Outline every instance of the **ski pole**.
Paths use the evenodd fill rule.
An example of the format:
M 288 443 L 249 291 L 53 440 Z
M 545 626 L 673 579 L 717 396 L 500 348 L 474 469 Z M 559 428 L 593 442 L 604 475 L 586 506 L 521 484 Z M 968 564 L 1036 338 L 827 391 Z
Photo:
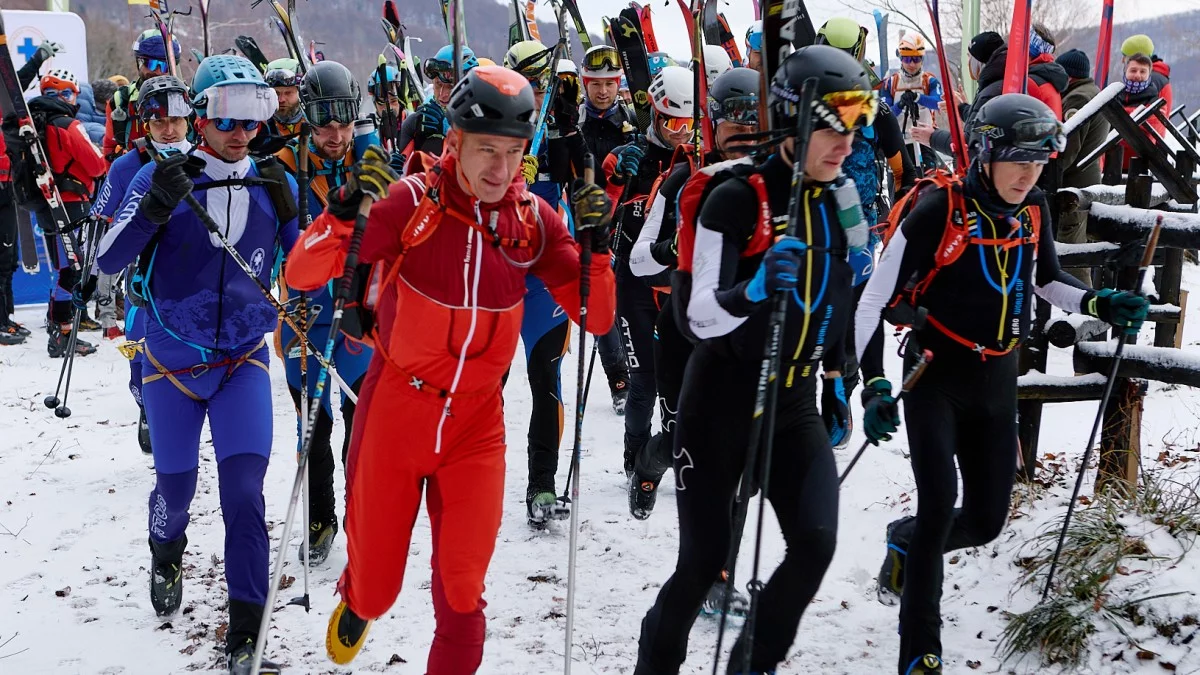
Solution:
M 1079 495 L 1096 438 L 1116 380 L 1127 339 L 1133 337 L 1136 341 L 1136 334 L 1129 336 L 1123 333 L 1119 337 L 1113 353 L 1113 359 L 1094 421 L 1064 520 L 1051 561 L 1040 602 L 1046 601 L 1052 585 L 1053 580 L 1077 499 Z M 1163 223 L 1163 214 L 1159 213 L 1144 250 L 1140 263 L 1134 293 L 1143 296 L 1143 284 L 1153 261 Z
M 585 370 L 582 356 L 586 349 L 588 309 L 590 290 L 590 266 L 592 253 L 591 246 L 592 232 L 586 228 L 580 233 L 580 270 L 579 355 L 577 367 L 577 399 L 573 448 L 569 481 L 572 501 L 569 546 L 564 665 L 564 675 L 571 675 L 573 634 L 575 577 L 577 561 L 577 542 L 579 525 L 580 466 L 585 399 Z M 590 186 L 594 180 L 594 158 L 588 155 L 585 159 L 584 182 Z
M 745 641 L 743 672 L 749 672 L 757 608 L 762 584 L 758 579 L 761 554 L 762 518 L 767 499 L 774 432 L 781 347 L 790 294 L 778 290 L 769 300 L 771 309 L 768 321 L 767 338 L 756 390 L 754 410 L 747 449 L 748 455 L 738 490 L 738 502 L 734 515 L 733 532 L 741 532 L 748 515 L 749 503 L 755 480 L 761 475 L 763 479 L 758 481 L 760 493 L 759 519 L 752 569 L 752 578 L 747 587 L 750 597 L 750 604 L 743 630 Z M 799 98 L 797 120 L 792 157 L 792 178 L 786 235 L 795 236 L 801 216 L 804 169 L 812 125 L 812 110 L 816 95 L 817 81 L 815 77 L 804 81 Z M 732 591 L 732 583 L 741 542 L 731 537 L 726 579 L 713 668 L 714 675 L 718 672 L 721 651 Z
M 256 643 L 251 672 L 258 673 L 261 665 L 275 599 L 278 593 L 293 519 L 295 515 L 297 501 L 303 487 L 315 423 L 310 412 L 310 417 L 302 444 L 281 535 L 279 548 L 270 581 L 266 603 L 259 629 L 259 638 Z M 363 235 L 365 231 L 373 202 L 371 195 L 364 195 L 358 210 L 343 269 L 336 291 L 328 338 L 326 342 L 324 363 L 328 363 L 335 345 L 346 302 L 350 295 Z M 327 374 L 331 373 L 323 363 L 319 372 L 313 399 L 318 402 L 312 410 L 319 410 Z
M 310 181 L 308 169 L 310 128 L 306 122 L 302 122 L 299 138 L 297 157 L 298 206 L 298 222 L 303 232 L 309 224 L 308 194 Z M 305 343 L 300 343 L 300 411 L 300 442 L 309 436 L 309 416 L 311 403 L 308 396 L 308 350 Z M 307 614 L 311 609 L 309 588 L 310 542 L 306 532 L 302 537 L 303 596 L 291 600 L 288 604 L 297 604 L 303 607 Z M 307 528 L 310 523 L 310 478 L 306 470 L 302 488 L 303 510 L 302 516 Z M 301 328 L 308 329 L 306 294 L 302 291 L 299 295 L 299 314 L 301 318 Z M 319 399 L 315 405 L 320 406 Z
M 933 353 L 926 348 L 922 353 L 902 383 L 901 391 L 896 398 L 897 403 L 903 399 L 915 386 L 923 374 L 926 368 L 933 359 Z M 869 438 L 863 443 L 839 478 L 839 486 L 844 483 L 850 473 L 872 442 Z
M 67 352 L 64 356 L 64 366 L 66 370 L 66 379 L 62 392 L 62 402 L 55 410 L 56 417 L 63 419 L 71 417 L 71 411 L 67 404 L 73 372 L 73 366 L 76 355 L 79 328 L 84 310 L 81 294 L 78 298 L 73 289 L 72 295 L 73 309 L 73 323 L 71 333 L 69 337 Z M 98 250 L 98 230 L 100 226 L 98 222 L 92 222 L 90 241 L 85 243 L 84 260 L 79 285 L 80 293 L 88 283 Z M 73 236 L 69 232 L 67 236 Z

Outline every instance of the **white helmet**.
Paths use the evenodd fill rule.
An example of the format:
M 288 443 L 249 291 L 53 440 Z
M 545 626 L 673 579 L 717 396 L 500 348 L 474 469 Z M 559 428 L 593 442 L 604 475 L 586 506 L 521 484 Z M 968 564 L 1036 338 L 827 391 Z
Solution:
M 571 74 L 578 75 L 578 69 L 576 65 L 573 61 L 564 58 L 559 60 L 556 67 L 556 74 L 560 75 L 567 74 Z
M 704 55 L 708 87 L 711 87 L 715 79 L 720 75 L 733 69 L 732 61 L 726 51 L 721 47 L 713 45 L 704 45 Z
M 694 77 L 689 69 L 677 66 L 666 66 L 653 80 L 649 88 L 649 95 L 655 109 L 659 114 L 669 117 L 693 117 L 695 109 Z
M 583 60 L 583 77 L 591 79 L 614 79 L 622 77 L 623 71 L 619 53 L 614 47 L 607 45 L 598 45 L 586 51 Z

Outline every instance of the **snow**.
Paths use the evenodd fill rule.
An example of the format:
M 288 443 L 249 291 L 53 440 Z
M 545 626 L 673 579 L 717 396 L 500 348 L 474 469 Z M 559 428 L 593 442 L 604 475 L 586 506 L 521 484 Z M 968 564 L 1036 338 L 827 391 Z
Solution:
M 1089 374 L 1077 376 L 1067 376 L 1049 375 L 1036 371 L 1031 371 L 1018 378 L 1018 386 L 1061 387 L 1083 386 L 1099 384 L 1104 384 L 1106 377 L 1102 374 Z
M 1124 359 L 1156 365 L 1163 368 L 1196 371 L 1200 371 L 1200 350 L 1185 350 L 1163 347 L 1126 345 L 1123 352 Z M 1091 356 L 1105 358 L 1112 358 L 1116 346 L 1116 342 L 1087 342 L 1076 345 L 1083 352 Z
M 1078 109 L 1076 113 L 1068 120 L 1063 125 L 1064 134 L 1069 135 L 1080 125 L 1099 112 L 1102 107 L 1121 93 L 1125 86 L 1119 82 L 1115 82 L 1109 85 L 1083 107 Z
M 6 441 L 0 456 L 0 605 L 0 674 L 66 673 L 144 675 L 224 672 L 216 630 L 226 617 L 221 565 L 223 538 L 211 447 L 205 438 L 186 561 L 184 613 L 165 621 L 154 616 L 147 593 L 146 499 L 153 482 L 152 466 L 136 445 L 136 408 L 125 388 L 128 367 L 111 342 L 103 342 L 97 354 L 77 361 L 69 401 L 75 415 L 62 421 L 41 405 L 57 380 L 60 362 L 47 359 L 40 334 L 22 346 L 0 348 L 0 425 Z M 610 410 L 600 377 L 585 424 L 574 660 L 574 673 L 631 673 L 635 664 L 640 621 L 675 564 L 677 545 L 674 487 L 668 474 L 653 517 L 640 523 L 628 516 L 621 461 L 622 422 Z M 915 512 L 917 498 L 902 432 L 897 439 L 869 450 L 843 487 L 838 551 L 781 673 L 871 674 L 895 672 L 897 611 L 876 602 L 874 579 L 884 552 L 883 528 L 892 519 Z M 1037 603 L 1037 593 L 1013 586 L 1021 571 L 1013 562 L 1032 535 L 1058 525 L 1097 405 L 1087 402 L 1050 404 L 1044 414 L 1040 452 L 1063 464 L 1066 477 L 1035 498 L 1027 486 L 1017 485 L 1012 520 L 996 542 L 946 557 L 943 639 L 948 672 L 977 672 L 1064 673 L 1030 662 L 1002 664 L 994 653 L 1006 611 L 1021 612 Z M 523 350 L 519 350 L 505 397 L 509 447 L 504 520 L 487 582 L 488 630 L 482 674 L 557 673 L 562 667 L 568 533 L 564 523 L 540 533 L 529 530 L 524 518 L 525 438 L 530 398 L 523 376 Z M 418 517 L 404 589 L 390 613 L 376 624 L 352 671 L 412 675 L 422 674 L 434 624 L 428 590 L 430 539 L 427 517 Z M 344 536 L 339 535 L 329 562 L 311 572 L 312 613 L 278 604 L 267 652 L 293 674 L 349 673 L 327 662 L 323 645 L 326 621 L 336 601 L 333 585 L 346 558 Z M 1151 382 L 1143 420 L 1143 466 L 1155 469 L 1164 450 L 1195 459 L 1200 442 L 1200 393 Z M 1154 569 L 1153 586 L 1142 595 L 1183 591 L 1142 605 L 1155 619 L 1180 622 L 1185 615 L 1200 615 L 1200 553 L 1192 551 L 1179 560 L 1180 544 L 1153 532 L 1148 545 L 1169 561 L 1137 563 L 1136 569 Z M 294 417 L 278 363 L 273 363 L 276 445 L 264 495 L 273 536 L 278 537 L 293 476 Z M 1102 626 L 1078 671 L 1099 674 L 1161 671 L 1154 663 L 1141 664 L 1119 631 Z M 1196 629 L 1183 624 L 1174 642 L 1149 625 L 1127 628 L 1142 645 L 1186 673 L 1200 670 L 1200 653 L 1179 642 Z M 683 673 L 709 673 L 717 622 L 702 616 L 695 624 Z M 565 478 L 571 436 L 576 354 L 569 354 L 562 365 L 567 419 L 559 481 Z M 1186 321 L 1185 351 L 1154 355 L 1200 367 L 1200 320 Z M 784 544 L 768 508 L 763 565 L 768 573 L 782 557 Z M 1071 375 L 1071 350 L 1051 350 L 1048 373 L 1025 376 L 1036 381 Z M 283 600 L 302 593 L 295 541 L 286 550 L 286 574 L 296 578 Z M 747 526 L 740 569 L 746 579 L 755 528 L 753 520 Z M 1184 289 L 1200 293 L 1200 269 L 1186 266 Z M 863 439 L 859 431 L 837 459 L 843 468 Z M 1195 480 L 1200 461 L 1179 465 L 1180 480 Z M 40 309 L 27 308 L 18 317 L 32 327 L 40 322 Z M 889 374 L 898 382 L 901 365 L 889 348 Z

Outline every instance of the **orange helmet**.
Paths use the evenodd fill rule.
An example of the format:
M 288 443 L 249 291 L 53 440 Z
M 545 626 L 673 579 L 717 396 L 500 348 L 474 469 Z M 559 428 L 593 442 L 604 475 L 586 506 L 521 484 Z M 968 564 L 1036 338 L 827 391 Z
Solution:
M 896 50 L 897 56 L 906 57 L 923 57 L 926 50 L 926 46 L 924 38 L 920 34 L 914 33 L 909 33 L 902 37 Z
M 39 88 L 42 92 L 48 89 L 59 90 L 69 89 L 78 94 L 80 90 L 78 81 L 74 74 L 65 69 L 53 69 L 40 79 Z

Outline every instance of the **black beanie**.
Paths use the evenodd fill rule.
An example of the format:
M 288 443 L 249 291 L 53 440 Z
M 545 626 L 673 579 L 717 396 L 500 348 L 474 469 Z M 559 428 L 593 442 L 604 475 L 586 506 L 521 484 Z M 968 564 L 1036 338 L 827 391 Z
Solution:
M 1083 79 L 1091 77 L 1091 67 L 1089 58 L 1086 53 L 1078 49 L 1071 49 L 1058 56 L 1056 62 L 1065 70 L 1069 77 L 1076 79 Z
M 987 63 L 994 52 L 1005 44 L 1004 39 L 997 33 L 993 31 L 988 31 L 976 35 L 971 41 L 968 47 L 968 51 L 971 56 L 981 63 Z

